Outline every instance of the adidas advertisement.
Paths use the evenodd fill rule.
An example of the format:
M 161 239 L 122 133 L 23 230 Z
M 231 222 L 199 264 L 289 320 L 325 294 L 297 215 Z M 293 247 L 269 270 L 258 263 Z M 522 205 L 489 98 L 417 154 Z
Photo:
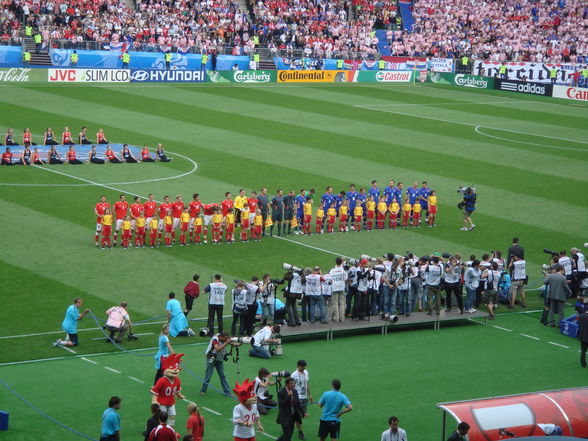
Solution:
M 512 92 L 543 96 L 552 96 L 553 87 L 551 84 L 535 83 L 526 82 L 509 80 L 495 79 L 494 88 L 498 90 L 502 90 Z

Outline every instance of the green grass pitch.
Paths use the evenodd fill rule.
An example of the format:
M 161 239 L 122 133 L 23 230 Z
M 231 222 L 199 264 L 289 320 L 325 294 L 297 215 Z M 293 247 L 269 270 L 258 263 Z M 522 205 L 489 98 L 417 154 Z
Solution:
M 138 145 L 162 142 L 175 160 L 171 163 L 89 166 L 3 167 L 0 171 L 0 259 L 2 267 L 0 350 L 0 377 L 35 405 L 63 423 L 95 438 L 99 435 L 100 415 L 112 393 L 122 395 L 123 439 L 140 439 L 150 400 L 147 390 L 153 377 L 153 358 L 122 354 L 104 343 L 90 318 L 84 320 L 76 355 L 50 346 L 59 333 L 66 306 L 79 294 L 100 319 L 109 306 L 127 299 L 133 321 L 162 315 L 168 291 L 180 292 L 192 273 L 200 273 L 203 284 L 217 271 L 228 281 L 266 272 L 281 275 L 281 262 L 328 268 L 337 254 L 352 256 L 410 250 L 418 254 L 442 251 L 480 254 L 496 249 L 506 250 L 513 236 L 519 236 L 526 250 L 531 289 L 541 285 L 540 265 L 547 260 L 542 248 L 566 249 L 586 243 L 588 136 L 588 105 L 499 92 L 426 85 L 168 85 L 84 86 L 35 84 L 0 86 L 0 133 L 30 127 L 37 142 L 49 124 L 58 134 L 66 124 L 76 133 L 83 124 L 93 133 L 101 126 L 111 141 Z M 230 382 L 253 376 L 264 363 L 270 370 L 293 369 L 297 358 L 308 359 L 314 398 L 329 387 L 330 379 L 339 376 L 355 410 L 344 417 L 342 440 L 377 439 L 391 413 L 399 416 L 411 439 L 427 440 L 439 436 L 440 415 L 433 405 L 438 402 L 582 385 L 575 341 L 538 325 L 536 313 L 499 316 L 492 327 L 477 324 L 397 331 L 386 336 L 370 335 L 288 343 L 283 357 L 264 362 L 242 357 L 237 376 L 237 365 L 226 363 Z M 439 195 L 438 228 L 269 239 L 259 243 L 102 251 L 94 248 L 94 205 L 103 192 L 112 203 L 120 193 L 190 196 L 197 191 L 205 202 L 220 201 L 225 191 L 306 188 L 346 190 L 350 182 L 367 187 L 374 178 L 384 187 L 390 178 L 409 184 L 426 179 Z M 0 394 L 0 409 L 11 413 L 11 430 L 0 434 L 0 441 L 82 439 L 40 416 L 4 390 Z M 198 396 L 198 380 L 186 371 L 182 374 L 187 396 L 206 408 L 206 440 L 230 440 L 232 401 L 211 391 L 205 399 Z M 479 195 L 474 232 L 462 232 L 456 187 L 475 184 Z M 172 344 L 186 353 L 184 365 L 201 376 L 204 371 L 204 339 L 173 340 Z M 124 346 L 151 354 L 160 323 L 139 326 L 140 340 Z M 307 438 L 313 439 L 318 425 L 319 410 L 311 407 L 311 418 L 305 423 Z M 273 414 L 261 420 L 272 437 L 280 434 Z M 205 316 L 205 299 L 198 299 L 192 318 Z M 532 292 L 528 309 L 538 310 L 543 302 Z M 550 373 L 563 367 L 570 373 L 554 381 Z M 186 417 L 181 404 L 177 427 L 183 427 Z M 52 361 L 6 364 L 54 357 Z

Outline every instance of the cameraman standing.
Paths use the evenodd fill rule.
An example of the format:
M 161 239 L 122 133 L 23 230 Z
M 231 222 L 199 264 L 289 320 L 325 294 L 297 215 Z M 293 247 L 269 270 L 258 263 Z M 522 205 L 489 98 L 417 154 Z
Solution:
M 247 312 L 245 324 L 245 331 L 248 336 L 252 336 L 254 332 L 255 322 L 255 317 L 257 312 L 258 306 L 257 299 L 259 292 L 260 294 L 259 280 L 257 276 L 253 276 L 251 282 L 247 283 L 245 287 L 247 291 L 246 302 L 247 308 Z
M 215 315 L 216 313 L 218 324 L 218 329 L 222 334 L 223 328 L 223 311 L 226 291 L 227 287 L 222 281 L 221 274 L 216 274 L 214 277 L 214 281 L 205 287 L 204 292 L 208 293 L 208 329 L 210 334 L 214 334 L 214 325 Z
M 245 285 L 243 281 L 238 281 L 235 287 L 232 291 L 232 308 L 233 316 L 231 328 L 231 334 L 234 336 L 242 336 L 245 331 L 245 319 L 248 311 L 246 303 L 247 290 L 245 289 Z M 237 322 L 239 322 L 239 332 L 237 335 L 236 330 Z
M 297 300 L 302 298 L 303 284 L 303 279 L 300 271 L 291 270 L 284 275 L 284 279 L 287 283 L 284 291 L 286 299 L 286 304 L 287 320 L 288 326 L 300 326 L 301 322 L 298 315 L 297 304 Z
M 571 248 L 571 256 L 573 263 L 573 277 L 571 285 L 571 289 L 574 296 L 578 296 L 581 291 L 582 281 L 587 278 L 588 274 L 587 275 L 586 269 L 585 256 L 578 250 L 580 249 L 573 247 L 575 248 Z
M 514 255 L 511 264 L 510 263 L 511 279 L 512 279 L 510 291 L 511 295 L 511 301 L 509 306 L 508 304 L 508 309 L 514 309 L 517 294 L 520 294 L 522 307 L 525 308 L 526 306 L 525 301 L 525 297 L 524 286 L 526 283 L 527 278 L 526 273 L 526 265 L 525 260 L 518 257 Z
M 327 323 L 326 319 L 324 298 L 322 295 L 321 285 L 324 280 L 319 267 L 315 265 L 313 272 L 306 276 L 305 293 L 309 300 L 309 318 L 311 323 L 315 322 L 316 309 L 318 308 L 320 316 L 320 322 L 323 324 Z
M 367 259 L 361 259 L 356 275 L 357 279 L 357 289 L 356 287 L 352 319 L 353 321 L 365 320 L 365 316 L 368 312 L 368 278 L 369 274 L 368 261 Z
M 343 260 L 341 257 L 337 257 L 335 262 L 336 266 L 329 271 L 329 273 L 332 279 L 332 295 L 330 307 L 328 313 L 328 318 L 335 322 L 343 322 L 345 315 L 346 302 L 345 293 L 345 287 L 348 277 L 347 273 L 343 267 Z
M 215 370 L 215 368 L 219 376 L 223 392 L 226 396 L 231 396 L 231 390 L 227 382 L 224 370 L 224 362 L 227 355 L 226 348 L 230 343 L 230 338 L 227 332 L 221 332 L 213 336 L 210 341 L 205 353 L 207 358 L 207 365 L 204 382 L 199 395 L 205 396 L 210 381 Z
M 461 228 L 461 230 L 466 231 L 470 231 L 475 228 L 475 224 L 472 222 L 471 217 L 472 214 L 476 209 L 475 205 L 477 196 L 473 188 L 467 187 L 465 190 L 463 198 L 460 204 L 463 204 L 464 216 L 464 227 Z
M 432 257 L 432 261 L 426 266 L 425 273 L 425 277 L 427 301 L 427 314 L 432 316 L 433 306 L 433 295 L 435 299 L 435 311 L 436 315 L 440 315 L 441 295 L 441 281 L 443 274 L 443 267 L 440 263 L 440 258 L 436 255 Z
M 461 314 L 463 314 L 463 307 L 460 283 L 462 268 L 454 256 L 450 256 L 445 266 L 445 269 L 443 277 L 444 283 L 443 283 L 446 294 L 446 312 L 451 312 L 452 297 L 455 296 Z

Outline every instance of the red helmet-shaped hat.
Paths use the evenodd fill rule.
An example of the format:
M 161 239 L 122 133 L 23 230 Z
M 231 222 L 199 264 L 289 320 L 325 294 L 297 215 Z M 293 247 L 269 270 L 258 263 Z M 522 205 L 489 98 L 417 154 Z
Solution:
M 233 389 L 239 401 L 243 404 L 245 404 L 247 400 L 254 397 L 255 395 L 253 391 L 255 383 L 250 381 L 248 377 L 240 386 L 237 381 L 235 388 Z
M 162 371 L 169 369 L 175 370 L 180 369 L 180 366 L 181 360 L 184 355 L 185 354 L 170 354 L 169 356 L 165 357 L 161 356 L 161 367 Z

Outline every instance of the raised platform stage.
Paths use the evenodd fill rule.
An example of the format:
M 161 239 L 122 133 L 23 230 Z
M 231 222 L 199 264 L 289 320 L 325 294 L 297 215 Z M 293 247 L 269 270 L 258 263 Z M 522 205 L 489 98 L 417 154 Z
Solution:
M 423 326 L 432 325 L 434 330 L 440 330 L 442 323 L 446 323 L 464 321 L 471 319 L 483 319 L 486 325 L 489 315 L 485 312 L 467 313 L 461 314 L 457 309 L 450 312 L 441 311 L 439 316 L 434 315 L 430 316 L 423 312 L 417 312 L 413 313 L 408 317 L 400 316 L 396 323 L 382 320 L 379 316 L 371 316 L 370 320 L 358 321 L 352 321 L 351 318 L 347 318 L 342 322 L 330 322 L 323 324 L 317 321 L 313 325 L 310 322 L 304 323 L 300 326 L 282 326 L 281 336 L 286 340 L 307 337 L 313 337 L 317 338 L 324 334 L 328 340 L 332 340 L 335 333 L 352 333 L 355 331 L 367 331 L 379 329 L 382 335 L 386 335 L 391 330 L 395 328 L 400 329 L 411 326 Z

